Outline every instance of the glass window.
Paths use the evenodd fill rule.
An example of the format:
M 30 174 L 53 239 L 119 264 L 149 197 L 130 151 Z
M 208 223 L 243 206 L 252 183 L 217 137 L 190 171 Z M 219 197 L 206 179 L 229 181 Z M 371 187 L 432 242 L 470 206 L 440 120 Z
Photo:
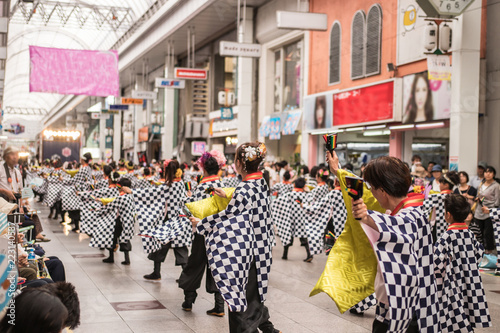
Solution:
M 218 104 L 218 95 L 220 91 L 224 91 L 233 92 L 236 100 L 237 98 L 237 57 L 221 57 L 218 53 L 215 57 L 215 78 L 214 76 L 215 84 L 214 109 L 215 110 L 219 109 L 225 105 Z M 237 104 L 237 100 L 234 102 Z
M 340 83 L 340 69 L 341 51 L 340 53 L 341 45 L 341 29 L 340 24 L 337 20 L 333 25 L 331 30 L 330 37 L 330 64 L 329 71 L 329 84 L 333 84 Z
M 288 111 L 301 107 L 302 91 L 302 64 L 303 42 L 302 40 L 288 45 L 275 51 L 275 84 L 274 88 L 275 112 Z

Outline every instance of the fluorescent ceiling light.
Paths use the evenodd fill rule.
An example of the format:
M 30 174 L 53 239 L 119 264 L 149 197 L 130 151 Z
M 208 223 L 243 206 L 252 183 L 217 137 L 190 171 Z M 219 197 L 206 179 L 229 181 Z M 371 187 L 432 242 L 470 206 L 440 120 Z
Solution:
M 367 130 L 379 129 L 386 128 L 386 125 L 384 124 L 381 125 L 367 126 L 366 129 Z
M 353 128 L 346 128 L 345 131 L 347 132 L 362 131 L 366 128 L 364 127 L 355 127 Z
M 319 13 L 298 12 L 282 11 L 277 11 L 276 14 L 277 23 L 277 27 L 281 29 L 306 30 L 314 30 L 325 31 L 328 29 L 327 14 Z
M 444 127 L 445 125 L 445 123 L 443 122 L 439 122 L 435 123 L 419 124 L 416 125 L 417 130 L 418 129 L 425 128 L 435 128 Z
M 390 130 L 386 130 L 384 131 L 366 131 L 362 134 L 365 136 L 377 136 L 390 135 Z
M 313 135 L 319 135 L 330 134 L 343 133 L 344 131 L 343 129 L 335 130 L 329 130 L 321 129 L 323 130 L 318 130 L 312 131 L 308 134 Z
M 409 124 L 411 125 L 406 125 L 390 126 L 389 128 L 390 130 L 394 130 L 409 129 L 413 128 L 416 126 L 413 124 Z

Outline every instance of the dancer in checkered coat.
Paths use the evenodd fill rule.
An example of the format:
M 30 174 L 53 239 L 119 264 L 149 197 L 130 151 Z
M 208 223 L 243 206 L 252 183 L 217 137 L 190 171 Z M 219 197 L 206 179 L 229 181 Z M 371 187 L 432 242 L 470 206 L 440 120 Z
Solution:
M 74 177 L 63 180 L 63 188 L 61 196 L 62 206 L 62 211 L 67 211 L 72 222 L 76 226 L 71 230 L 75 232 L 80 232 L 80 226 L 82 203 L 76 192 L 91 190 L 90 189 L 91 169 L 89 165 L 92 161 L 92 157 L 90 153 L 87 153 L 82 156 L 80 168 Z
M 430 212 L 430 221 L 432 228 L 433 239 L 436 241 L 439 238 L 445 233 L 448 227 L 445 217 L 444 200 L 448 195 L 452 193 L 453 188 L 459 184 L 460 179 L 458 173 L 451 171 L 444 174 L 438 179 L 441 193 L 437 194 L 432 194 L 424 201 L 423 208 L 426 211 Z
M 470 205 L 463 196 L 456 194 L 450 194 L 444 200 L 446 220 L 449 226 L 447 230 L 438 240 L 434 249 L 434 270 L 437 283 L 437 298 L 439 302 L 440 331 L 445 332 L 473 332 L 475 328 L 488 327 L 492 326 L 478 265 L 478 261 L 481 260 L 484 250 L 483 246 L 477 241 L 464 222 L 470 213 Z
M 327 196 L 330 190 L 326 182 L 330 175 L 330 171 L 326 168 L 320 168 L 317 173 L 316 179 L 317 181 L 317 186 L 310 192 L 309 192 L 304 204 L 309 206 L 314 204 L 322 199 Z
M 165 261 L 167 255 L 170 248 L 174 250 L 176 260 L 175 265 L 183 267 L 187 264 L 188 252 L 187 246 L 191 244 L 191 227 L 188 220 L 179 218 L 179 210 L 184 201 L 186 194 L 185 188 L 181 178 L 182 172 L 179 168 L 179 163 L 175 160 L 168 160 L 164 162 L 164 170 L 165 184 L 155 187 L 136 189 L 132 190 L 126 187 L 123 188 L 126 193 L 132 193 L 136 209 L 139 226 L 139 233 L 143 235 L 142 240 L 145 252 L 148 253 L 148 258 L 154 262 L 154 272 L 143 276 L 149 280 L 161 280 L 161 263 Z M 162 244 L 159 240 L 153 237 L 157 231 L 160 232 L 163 226 L 167 230 L 176 230 L 177 234 L 176 238 L 166 244 Z
M 279 217 L 273 222 L 276 226 L 278 235 L 280 238 L 284 248 L 282 259 L 287 260 L 289 247 L 293 245 L 293 237 L 299 237 L 301 241 L 305 243 L 306 255 L 305 263 L 312 261 L 313 257 L 310 251 L 308 241 L 308 232 L 307 225 L 309 220 L 308 216 L 302 206 L 308 194 L 304 190 L 306 183 L 305 178 L 298 178 L 294 183 L 294 187 L 292 191 L 281 196 L 274 201 L 279 201 L 280 209 L 279 207 L 280 214 L 274 216 Z
M 240 179 L 235 173 L 235 172 L 231 166 L 227 166 L 226 173 L 227 173 L 225 177 L 222 180 L 224 184 L 224 187 L 229 188 L 236 188 L 240 181 Z
M 294 187 L 294 185 L 290 182 L 291 176 L 289 171 L 286 171 L 283 175 L 283 182 L 279 183 L 277 183 L 271 188 L 271 192 L 273 196 L 278 197 L 292 191 Z
M 496 246 L 497 254 L 497 261 L 495 274 L 496 276 L 500 276 L 500 208 L 495 208 L 481 207 L 477 209 L 483 209 L 484 212 L 489 214 L 490 217 L 493 225 L 494 234 Z
M 109 257 L 102 260 L 105 263 L 114 263 L 114 252 L 118 243 L 120 251 L 124 253 L 125 260 L 121 264 L 126 265 L 130 265 L 130 261 L 129 252 L 133 249 L 130 240 L 134 237 L 135 212 L 134 201 L 131 194 L 127 194 L 123 191 L 119 191 L 119 195 L 115 197 L 98 199 L 104 206 L 96 212 L 97 221 L 90 244 L 91 247 L 103 248 L 107 248 L 109 252 Z M 131 186 L 130 180 L 126 178 L 121 178 L 118 183 L 122 188 Z
M 265 145 L 261 143 L 246 143 L 238 147 L 236 154 L 236 170 L 243 177 L 226 209 L 221 212 L 205 218 L 201 221 L 193 217 L 191 219 L 199 234 L 205 237 L 205 242 L 209 266 L 217 286 L 229 307 L 229 322 L 230 332 L 256 332 L 258 328 L 265 333 L 278 332 L 269 320 L 269 313 L 264 304 L 267 292 L 269 276 L 272 260 L 272 244 L 274 236 L 269 208 L 269 187 L 257 168 L 265 156 L 266 150 Z M 221 189 L 215 194 L 225 196 Z
M 58 158 L 52 161 L 54 168 L 50 174 L 47 178 L 47 193 L 44 197 L 43 204 L 47 205 L 50 209 L 49 219 L 52 218 L 57 219 L 59 214 L 61 215 L 62 223 L 64 222 L 64 215 L 62 212 L 61 195 L 63 187 L 63 182 L 61 179 L 62 172 L 61 168 L 62 164 L 61 160 Z
M 224 306 L 224 300 L 216 286 L 212 275 L 209 269 L 207 256 L 205 246 L 205 239 L 202 235 L 195 233 L 193 239 L 191 251 L 187 264 L 184 268 L 179 279 L 179 286 L 184 292 L 184 301 L 182 305 L 183 310 L 187 311 L 191 311 L 197 296 L 197 291 L 200 287 L 203 276 L 205 276 L 206 282 L 205 287 L 207 292 L 214 295 L 214 308 L 207 311 L 207 314 L 221 317 L 225 315 Z M 212 189 L 225 187 L 218 175 L 219 171 L 226 163 L 226 159 L 223 154 L 214 150 L 209 152 L 205 152 L 197 162 L 201 170 L 203 170 L 203 177 L 199 185 L 192 191 L 192 195 L 186 199 L 186 203 L 191 202 L 200 201 L 213 195 Z
M 429 332 L 437 332 L 439 321 L 436 294 L 436 283 L 434 278 L 433 247 L 431 229 L 425 213 L 422 209 L 423 196 L 406 197 L 411 183 L 410 171 L 402 161 L 393 157 L 380 157 L 370 162 L 365 169 L 364 178 L 371 186 L 371 192 L 383 208 L 392 211 L 391 216 L 373 211 L 368 211 L 362 199 L 353 202 L 353 216 L 357 218 L 371 243 L 379 262 L 374 288 L 377 299 L 376 318 L 373 325 L 373 332 L 406 332 L 409 327 L 412 331 Z M 327 151 L 327 158 L 330 169 L 337 174 L 339 161 L 335 151 L 332 155 Z

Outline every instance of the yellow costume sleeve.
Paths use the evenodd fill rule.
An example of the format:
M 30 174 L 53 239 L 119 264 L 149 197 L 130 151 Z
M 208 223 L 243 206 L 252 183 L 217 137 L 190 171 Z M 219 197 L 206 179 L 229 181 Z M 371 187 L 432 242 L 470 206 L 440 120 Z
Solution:
M 74 170 L 63 170 L 72 177 L 73 177 L 77 174 L 79 170 L 78 169 Z
M 100 198 L 100 201 L 104 204 L 102 205 L 106 205 L 114 201 L 117 198 Z
M 201 219 L 213 215 L 222 211 L 226 208 L 232 198 L 235 188 L 222 188 L 226 194 L 226 198 L 222 198 L 216 195 L 202 200 L 189 203 L 186 203 L 186 207 L 190 210 L 194 217 Z
M 333 299 L 341 313 L 343 313 L 367 297 L 374 293 L 374 283 L 377 270 L 377 259 L 371 244 L 361 226 L 359 221 L 355 220 L 352 213 L 352 198 L 347 194 L 345 176 L 354 176 L 345 170 L 338 170 L 337 176 L 340 182 L 342 193 L 348 216 L 346 221 L 344 230 L 339 237 L 332 248 L 328 257 L 325 269 L 316 285 L 310 294 L 311 297 L 321 292 L 325 292 Z M 384 213 L 385 211 L 374 197 L 365 184 L 363 191 L 363 199 L 368 209 Z

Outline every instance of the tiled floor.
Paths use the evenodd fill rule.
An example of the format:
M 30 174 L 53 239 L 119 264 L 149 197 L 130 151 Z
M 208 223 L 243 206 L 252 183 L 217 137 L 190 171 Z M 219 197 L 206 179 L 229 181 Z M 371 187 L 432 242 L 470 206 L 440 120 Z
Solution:
M 218 318 L 205 315 L 205 311 L 213 307 L 213 298 L 202 289 L 199 290 L 199 295 L 192 312 L 184 312 L 181 308 L 183 294 L 174 281 L 180 276 L 180 268 L 175 266 L 171 252 L 162 267 L 162 282 L 145 281 L 141 276 L 152 271 L 153 265 L 143 252 L 139 239 L 134 240 L 130 266 L 124 266 L 119 263 L 124 259 L 122 253 L 115 254 L 115 264 L 106 264 L 101 262 L 104 252 L 88 247 L 88 237 L 71 232 L 69 227 L 62 227 L 57 220 L 47 220 L 48 209 L 43 206 L 35 205 L 40 211 L 46 234 L 52 241 L 43 245 L 49 255 L 56 255 L 65 263 L 67 280 L 75 285 L 79 294 L 81 305 L 81 326 L 74 331 L 77 333 L 124 332 L 190 332 L 211 333 L 228 332 L 227 318 Z M 309 294 L 323 270 L 326 260 L 326 256 L 316 256 L 312 263 L 304 263 L 305 251 L 297 242 L 290 250 L 288 261 L 281 260 L 282 249 L 280 245 L 274 249 L 274 258 L 267 304 L 274 324 L 283 332 L 347 332 L 351 333 L 369 332 L 374 318 L 374 309 L 369 310 L 362 318 L 349 314 L 340 315 L 333 301 L 325 293 L 309 298 Z M 500 294 L 494 291 L 500 291 L 500 277 L 482 274 L 494 327 L 489 329 L 477 329 L 476 332 L 497 332 L 500 325 Z M 56 234 L 52 231 L 65 231 Z

